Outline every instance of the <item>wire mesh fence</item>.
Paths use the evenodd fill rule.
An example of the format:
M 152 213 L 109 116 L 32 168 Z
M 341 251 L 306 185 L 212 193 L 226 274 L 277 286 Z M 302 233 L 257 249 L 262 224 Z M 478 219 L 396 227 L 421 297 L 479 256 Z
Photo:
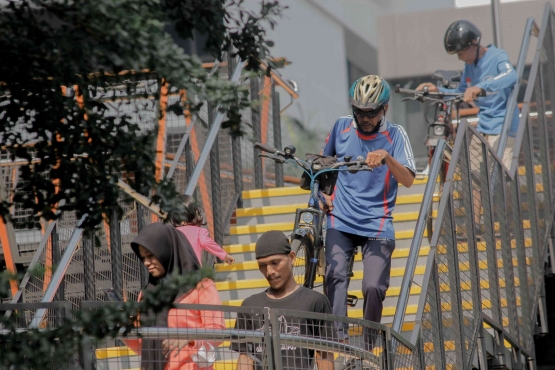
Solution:
M 71 304 L 65 302 L 0 305 L 0 311 L 13 310 L 11 329 L 19 328 L 19 335 L 24 332 L 38 309 L 47 308 L 40 330 L 53 330 L 80 322 L 73 320 L 89 316 L 97 318 L 95 325 L 99 334 L 103 329 L 112 330 L 112 319 L 124 310 L 129 316 L 130 329 L 115 329 L 114 334 L 98 339 L 86 335 L 80 339 L 80 327 L 74 327 L 75 338 L 57 338 L 56 341 L 64 342 L 66 352 L 59 355 L 55 362 L 58 366 L 65 363 L 77 365 L 83 369 L 121 369 L 146 368 L 237 369 L 244 365 L 252 369 L 398 369 L 422 369 L 414 347 L 405 339 L 384 325 L 332 315 L 253 307 L 239 307 L 181 304 L 175 304 L 167 311 L 154 315 L 144 305 L 122 306 L 122 302 L 82 302 L 80 313 L 71 310 Z M 350 335 L 348 340 L 339 340 L 333 326 L 338 321 L 348 325 Z M 16 332 L 3 330 L 0 334 L 0 342 L 14 342 Z M 94 310 L 102 310 L 102 315 L 94 314 Z
M 508 354 L 497 359 L 496 366 L 522 366 L 533 352 L 533 336 L 536 324 L 537 302 L 543 282 L 544 264 L 552 223 L 554 206 L 553 181 L 555 132 L 553 127 L 551 98 L 555 96 L 555 58 L 552 29 L 555 14 L 548 4 L 538 37 L 540 48 L 536 53 L 529 76 L 510 169 L 505 167 L 495 148 L 489 146 L 485 137 L 467 123 L 459 127 L 446 182 L 443 187 L 432 239 L 415 326 L 410 342 L 417 346 L 423 365 L 443 369 L 454 368 L 469 369 L 475 366 L 488 366 L 484 338 L 489 333 L 495 340 L 493 357 L 509 348 Z M 524 40 L 523 49 L 530 40 L 529 34 Z M 435 153 L 439 157 L 445 153 Z

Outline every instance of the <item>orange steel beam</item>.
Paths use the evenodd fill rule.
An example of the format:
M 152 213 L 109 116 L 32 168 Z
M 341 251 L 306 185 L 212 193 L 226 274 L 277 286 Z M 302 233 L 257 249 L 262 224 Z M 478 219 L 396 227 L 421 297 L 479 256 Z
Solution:
M 160 117 L 158 121 L 158 132 L 156 144 L 155 171 L 155 178 L 157 182 L 162 180 L 164 173 L 164 163 L 166 139 L 167 124 L 166 120 L 168 115 L 166 111 L 168 102 L 168 94 L 169 92 L 168 83 L 162 78 L 160 91 L 159 110 Z M 155 214 L 151 214 L 151 222 L 157 222 L 158 218 Z
M 0 241 L 3 252 L 7 271 L 14 276 L 17 272 L 14 257 L 11 249 L 17 247 L 15 237 L 12 225 L 2 217 L 0 217 Z M 0 200 L 9 197 L 5 184 L 3 174 L 0 170 Z M 13 296 L 18 292 L 18 283 L 17 279 L 10 279 L 10 286 Z
M 266 76 L 265 75 L 263 89 L 259 93 L 259 100 L 261 103 L 261 112 L 260 116 L 261 130 L 261 140 L 263 144 L 267 144 L 268 127 L 269 123 L 270 111 L 270 97 L 271 91 L 272 79 Z M 265 161 L 262 161 L 262 172 L 264 177 L 265 169 Z
M 160 117 L 158 121 L 158 132 L 156 146 L 156 154 L 155 165 L 156 169 L 155 176 L 156 180 L 158 181 L 162 180 L 163 174 L 163 167 L 165 151 L 166 131 L 166 124 L 167 112 L 166 112 L 168 100 L 168 83 L 162 79 L 159 104 L 159 111 Z
M 43 284 L 43 293 L 46 292 L 52 276 L 53 257 L 52 244 L 53 246 L 52 239 L 52 233 L 49 237 L 47 244 L 46 242 L 46 247 L 45 266 Z
M 106 237 L 108 251 L 112 250 L 111 249 L 110 229 L 109 220 L 106 214 L 105 213 L 103 218 L 104 218 L 103 224 L 105 235 L 105 239 Z
M 15 242 L 14 238 L 10 238 L 8 226 L 5 220 L 0 216 L 0 240 L 2 247 L 7 271 L 11 274 L 15 276 L 17 272 L 16 266 L 14 260 L 12 253 L 12 243 Z M 16 278 L 10 280 L 10 286 L 12 294 L 12 298 L 18 291 L 18 282 Z

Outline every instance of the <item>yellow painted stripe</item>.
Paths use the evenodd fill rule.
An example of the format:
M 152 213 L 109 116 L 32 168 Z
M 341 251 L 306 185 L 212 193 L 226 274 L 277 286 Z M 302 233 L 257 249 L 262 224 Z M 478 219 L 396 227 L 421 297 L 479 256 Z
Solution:
M 256 261 L 245 261 L 243 262 L 237 262 L 232 265 L 228 265 L 221 263 L 215 265 L 216 272 L 232 271 L 253 270 L 258 270 L 258 265 Z M 402 248 L 404 249 L 394 250 L 392 257 L 393 259 L 398 258 L 404 258 L 408 257 L 411 248 Z M 427 256 L 431 247 L 425 246 L 420 248 L 419 256 Z M 362 256 L 361 252 L 356 254 L 355 261 L 362 261 Z M 248 247 L 252 246 L 252 250 L 247 251 L 250 252 L 254 252 L 255 243 L 248 244 Z M 231 254 L 231 252 L 226 249 L 226 252 Z
M 459 261 L 459 271 L 470 271 L 470 262 L 465 262 Z M 445 273 L 449 271 L 448 264 L 438 264 L 438 271 L 441 273 Z M 484 270 L 488 268 L 488 263 L 484 260 L 479 260 L 479 269 Z M 502 259 L 497 259 L 497 268 L 503 268 L 503 263 Z M 513 266 L 516 267 L 518 266 L 518 260 L 515 258 L 513 258 L 512 261 Z M 528 265 L 532 264 L 530 258 L 526 258 L 526 264 Z
M 248 234 L 261 233 L 272 230 L 287 231 L 292 231 L 294 226 L 294 222 L 282 222 L 278 223 L 260 224 L 254 225 L 234 226 L 230 227 L 230 235 L 243 235 Z
M 305 208 L 307 207 L 306 203 L 302 203 L 298 204 L 270 206 L 236 209 L 236 217 L 248 217 L 263 216 L 285 214 L 292 214 L 292 219 L 298 208 Z M 393 214 L 393 221 L 399 221 L 416 220 L 418 217 L 419 211 L 413 212 L 402 212 Z
M 304 190 L 297 186 L 293 186 L 291 187 L 283 187 L 277 188 L 263 189 L 247 190 L 242 192 L 243 199 L 250 199 L 268 197 L 273 197 L 282 196 L 310 194 L 310 191 Z M 413 185 L 419 185 L 426 184 L 428 180 L 428 176 L 423 178 L 418 178 L 414 180 Z M 400 184 L 401 187 L 404 186 Z
M 521 175 L 521 176 L 526 174 L 526 168 L 523 166 L 519 166 L 518 171 L 519 175 Z M 534 166 L 535 174 L 540 174 L 542 173 L 542 169 L 541 165 L 536 165 Z
M 395 287 L 390 287 L 386 292 L 386 297 L 394 297 L 400 295 L 400 286 Z M 221 305 L 230 306 L 240 306 L 244 300 L 238 299 L 239 300 L 233 300 L 223 301 Z M 363 295 L 361 290 L 349 290 L 348 294 L 354 295 L 358 297 L 359 299 L 363 299 Z M 412 286 L 410 292 L 411 295 L 417 295 L 421 293 L 421 287 L 417 286 Z
M 304 190 L 297 186 L 292 187 L 285 187 L 266 189 L 260 189 L 244 191 L 242 192 L 243 199 L 251 199 L 267 197 L 287 196 L 292 195 L 301 195 L 305 194 L 309 196 L 310 192 L 306 190 Z
M 263 233 L 272 230 L 277 230 L 285 232 L 292 232 L 294 227 L 294 222 L 281 222 L 277 223 L 262 224 L 252 225 L 234 226 L 230 227 L 230 235 L 243 235 Z M 395 239 L 408 239 L 412 238 L 414 234 L 414 230 L 405 230 L 401 231 L 395 231 Z
M 249 280 L 225 281 L 220 281 L 215 283 L 216 287 L 219 291 L 227 290 L 250 289 L 265 288 L 269 286 L 266 279 L 247 279 Z M 406 268 L 402 267 L 397 268 L 391 268 L 391 277 L 400 277 L 404 276 L 405 269 Z M 425 266 L 417 266 L 415 270 L 415 275 L 420 275 L 424 274 Z M 362 271 L 355 271 L 352 280 L 362 280 Z M 315 281 L 316 284 L 320 284 L 324 281 L 321 276 L 318 276 Z
M 458 243 L 458 253 L 464 253 L 468 252 L 468 243 Z M 486 251 L 487 246 L 485 241 L 477 242 L 477 247 L 478 251 Z M 437 245 L 437 252 L 440 254 L 445 254 L 447 249 L 442 245 Z M 532 238 L 525 238 L 524 242 L 526 249 L 532 246 Z M 501 251 L 501 246 L 502 244 L 500 240 L 496 240 L 496 249 Z M 516 248 L 516 240 L 512 238 L 511 243 L 511 248 L 514 249 Z
M 120 347 L 100 348 L 96 350 L 96 358 L 100 360 L 112 358 L 121 357 L 136 356 L 137 354 L 132 350 L 126 346 L 122 346 Z

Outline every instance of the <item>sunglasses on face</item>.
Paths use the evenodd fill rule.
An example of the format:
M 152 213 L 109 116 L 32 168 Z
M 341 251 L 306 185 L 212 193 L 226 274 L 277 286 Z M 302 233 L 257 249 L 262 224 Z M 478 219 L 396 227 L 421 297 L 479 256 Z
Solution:
M 371 119 L 376 117 L 380 114 L 381 110 L 384 107 L 379 107 L 379 108 L 369 111 L 364 111 L 357 109 L 354 110 L 354 113 L 357 117 L 362 118 L 364 117 L 369 118 Z

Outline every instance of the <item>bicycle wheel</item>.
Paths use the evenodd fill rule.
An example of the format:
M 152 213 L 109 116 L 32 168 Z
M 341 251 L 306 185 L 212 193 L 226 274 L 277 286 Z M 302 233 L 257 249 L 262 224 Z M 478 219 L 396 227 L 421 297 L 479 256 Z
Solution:
M 312 256 L 313 247 L 312 243 L 312 239 L 308 237 L 292 239 L 291 248 L 295 253 L 296 255 L 296 260 L 293 269 L 293 273 L 294 277 L 298 284 L 302 285 L 305 284 L 307 278 L 309 273 L 309 268 L 310 260 Z

